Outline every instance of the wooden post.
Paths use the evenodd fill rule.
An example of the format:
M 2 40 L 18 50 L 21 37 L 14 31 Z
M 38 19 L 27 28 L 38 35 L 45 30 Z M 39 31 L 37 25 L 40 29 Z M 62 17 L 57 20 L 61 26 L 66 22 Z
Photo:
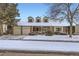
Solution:
M 41 27 L 41 34 L 42 32 L 42 25 Z
M 31 32 L 33 32 L 33 26 L 31 26 Z
M 52 33 L 52 26 L 50 26 L 50 30 Z
M 22 32 L 23 30 L 21 25 L 21 35 L 24 33 Z
M 62 32 L 64 32 L 63 27 L 62 25 Z

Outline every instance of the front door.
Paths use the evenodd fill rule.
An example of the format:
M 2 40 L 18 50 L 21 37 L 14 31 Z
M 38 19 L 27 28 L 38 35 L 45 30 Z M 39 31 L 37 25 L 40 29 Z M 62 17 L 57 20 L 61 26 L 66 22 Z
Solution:
M 35 27 L 37 26 L 33 27 L 33 32 L 41 32 L 41 27 Z

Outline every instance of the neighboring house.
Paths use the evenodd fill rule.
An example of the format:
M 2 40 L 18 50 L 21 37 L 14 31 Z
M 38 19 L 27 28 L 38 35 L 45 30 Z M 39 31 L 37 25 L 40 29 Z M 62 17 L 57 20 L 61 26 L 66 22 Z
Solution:
M 28 21 L 22 21 L 18 22 L 18 25 L 14 27 L 14 31 L 13 29 L 14 34 L 17 34 L 22 35 L 20 34 L 28 35 L 30 33 L 36 32 L 38 34 L 42 33 L 43 34 L 48 31 L 50 31 L 54 33 L 55 32 L 57 32 L 69 34 L 69 23 L 67 21 L 63 21 L 59 22 L 60 21 L 55 21 L 49 20 L 49 18 L 45 16 L 45 17 L 42 18 L 38 16 L 35 18 L 34 18 L 30 16 L 28 17 Z M 73 24 L 73 28 L 72 31 L 73 29 L 73 34 L 78 34 L 79 32 L 78 28 L 79 30 L 79 26 L 77 26 L 74 22 Z

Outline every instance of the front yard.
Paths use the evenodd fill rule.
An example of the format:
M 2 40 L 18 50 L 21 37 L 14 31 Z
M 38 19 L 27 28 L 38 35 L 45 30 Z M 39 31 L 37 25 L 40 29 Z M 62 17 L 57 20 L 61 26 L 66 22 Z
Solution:
M 11 35 L 4 35 L 0 37 L 0 40 L 27 40 L 25 41 L 30 40 L 34 41 L 32 40 L 36 41 L 34 40 L 39 41 L 77 41 L 78 43 L 79 39 L 79 35 L 73 35 L 72 39 L 71 37 L 70 39 L 68 35 L 55 35 L 51 36 L 39 35 L 28 36 L 24 35 L 17 35 L 19 36 Z
M 79 56 L 79 35 L 75 35 L 71 38 L 70 38 L 66 35 L 57 35 L 49 36 L 39 35 L 33 36 L 29 36 L 21 35 L 23 36 L 18 36 L 4 35 L 5 36 L 1 36 L 0 39 L 0 50 L 4 50 L 17 51 L 25 51 L 40 52 L 52 52 L 56 53 L 54 52 L 67 53 L 78 53 Z

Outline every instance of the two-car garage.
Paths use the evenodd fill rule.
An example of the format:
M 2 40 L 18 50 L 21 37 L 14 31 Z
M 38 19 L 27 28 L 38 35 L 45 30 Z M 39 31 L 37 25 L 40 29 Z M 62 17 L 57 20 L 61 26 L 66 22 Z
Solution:
M 30 27 L 22 26 L 15 26 L 13 29 L 13 34 L 16 35 L 28 35 L 26 34 L 30 33 Z

